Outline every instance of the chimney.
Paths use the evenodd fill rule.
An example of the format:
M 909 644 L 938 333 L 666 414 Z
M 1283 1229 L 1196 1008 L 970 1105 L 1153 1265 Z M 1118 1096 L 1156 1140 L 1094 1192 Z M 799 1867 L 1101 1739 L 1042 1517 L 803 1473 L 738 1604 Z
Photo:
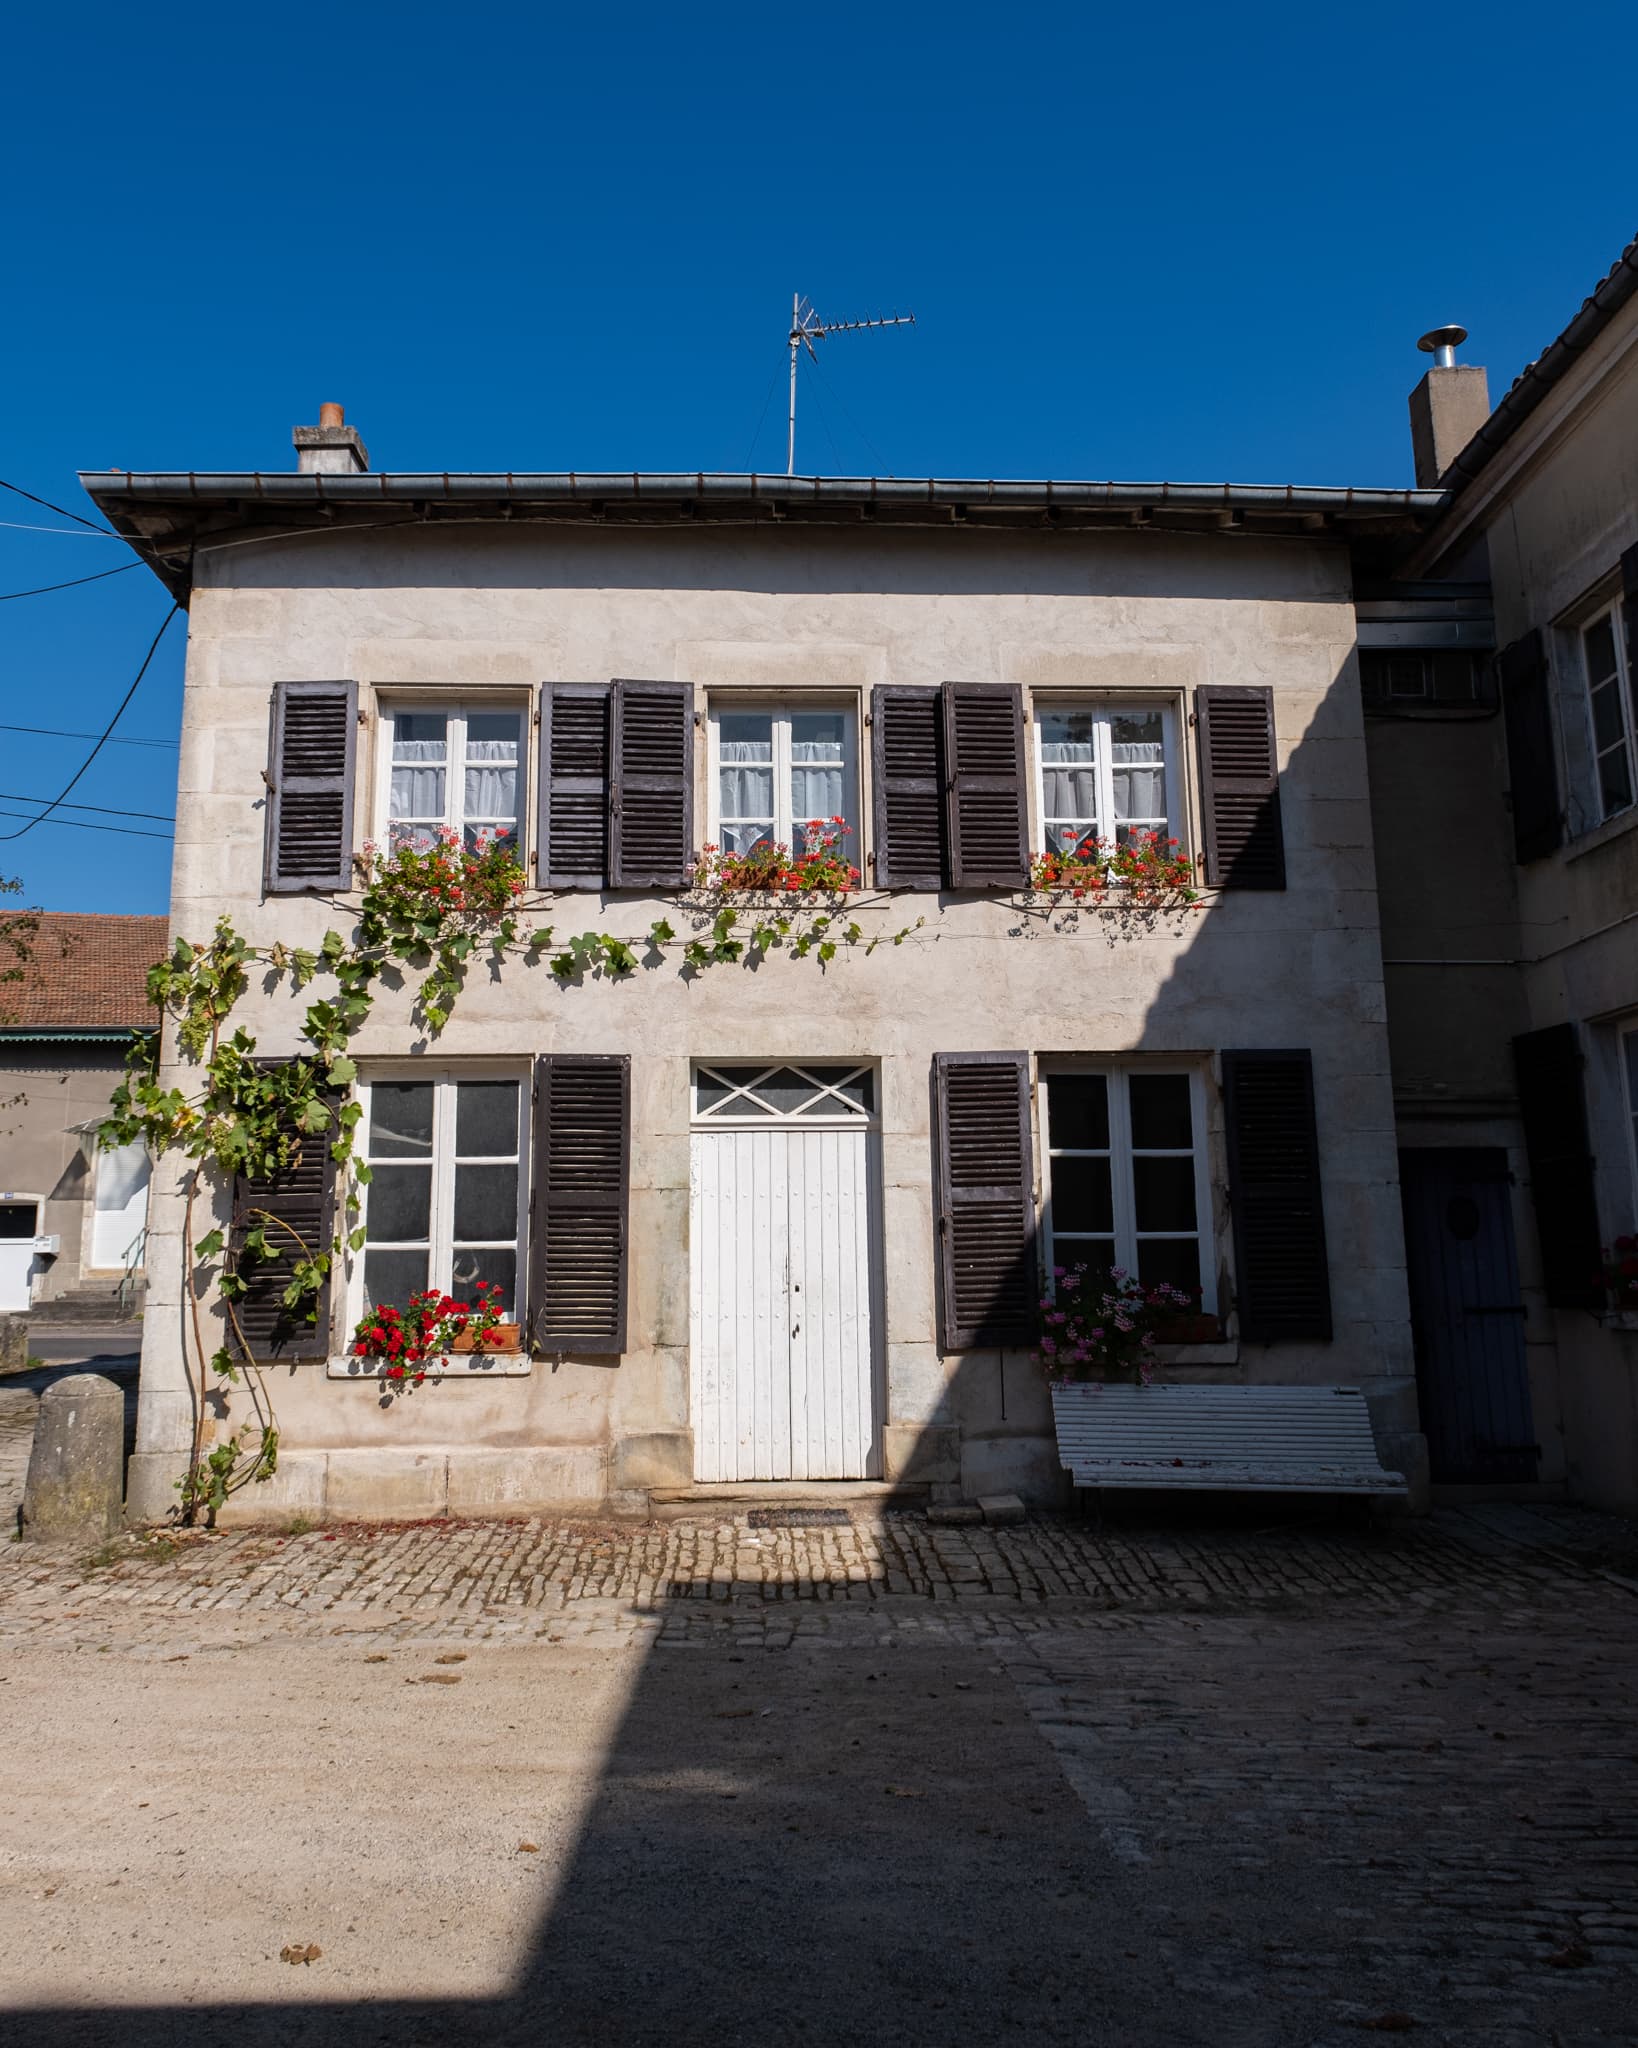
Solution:
M 321 403 L 318 426 L 297 426 L 293 431 L 293 444 L 298 454 L 298 470 L 303 473 L 347 474 L 367 471 L 368 456 L 357 429 L 344 425 L 344 409 L 339 403 Z
M 1416 487 L 1436 488 L 1457 457 L 1490 413 L 1487 374 L 1483 367 L 1455 363 L 1455 348 L 1467 339 L 1467 330 L 1456 324 L 1431 330 L 1417 341 L 1418 350 L 1434 355 L 1434 364 L 1409 396 Z

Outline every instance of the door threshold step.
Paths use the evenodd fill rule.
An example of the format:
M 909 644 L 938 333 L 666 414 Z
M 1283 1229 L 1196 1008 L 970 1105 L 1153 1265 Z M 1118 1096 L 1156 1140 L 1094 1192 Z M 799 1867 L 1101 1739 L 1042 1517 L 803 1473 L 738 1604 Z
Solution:
M 650 1488 L 648 1492 L 651 1519 L 669 1521 L 714 1513 L 729 1517 L 754 1508 L 841 1508 L 870 1516 L 891 1507 L 925 1508 L 930 1490 L 926 1483 L 866 1481 L 707 1482 L 684 1486 Z

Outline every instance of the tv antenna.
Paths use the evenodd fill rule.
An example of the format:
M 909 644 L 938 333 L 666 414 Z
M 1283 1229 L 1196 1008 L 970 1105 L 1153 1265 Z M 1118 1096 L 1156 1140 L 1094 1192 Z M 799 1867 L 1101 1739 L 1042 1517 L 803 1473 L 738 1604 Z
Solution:
M 816 341 L 833 334 L 915 324 L 915 315 L 894 315 L 874 318 L 824 322 L 820 320 L 810 302 L 799 292 L 793 295 L 792 321 L 789 336 L 790 355 L 787 475 L 795 475 L 795 449 L 798 356 L 804 347 L 817 365 Z

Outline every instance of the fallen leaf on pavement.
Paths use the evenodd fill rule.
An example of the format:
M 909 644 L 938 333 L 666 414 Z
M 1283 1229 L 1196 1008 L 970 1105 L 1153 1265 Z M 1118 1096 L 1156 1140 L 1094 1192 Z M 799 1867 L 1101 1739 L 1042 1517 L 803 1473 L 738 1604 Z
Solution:
M 517 1845 L 516 1853 L 525 1854 L 539 1854 L 538 1845 L 530 1841 L 520 1841 Z
M 434 1660 L 437 1664 L 444 1665 L 454 1664 L 466 1661 L 466 1653 L 457 1651 L 439 1654 Z
M 406 1678 L 406 1683 L 453 1685 L 461 1682 L 462 1674 L 446 1672 L 424 1673 L 417 1677 Z
M 370 1664 L 383 1663 L 389 1661 L 387 1653 L 372 1653 L 365 1656 L 363 1662 Z
M 317 1944 L 310 1943 L 305 1945 L 289 1944 L 280 1950 L 280 1959 L 290 1964 L 309 1964 L 321 1957 L 323 1952 Z

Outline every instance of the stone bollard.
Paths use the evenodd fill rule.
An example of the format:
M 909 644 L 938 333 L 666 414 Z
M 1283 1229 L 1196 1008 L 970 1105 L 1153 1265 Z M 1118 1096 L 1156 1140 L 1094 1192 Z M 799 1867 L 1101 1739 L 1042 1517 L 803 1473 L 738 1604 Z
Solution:
M 99 1542 L 116 1533 L 121 1524 L 124 1433 L 124 1393 L 113 1381 L 97 1374 L 77 1373 L 54 1382 L 41 1394 L 23 1496 L 22 1535 L 40 1541 Z
M 28 1356 L 28 1327 L 24 1317 L 8 1314 L 0 1314 L 0 1374 L 22 1371 L 26 1367 Z

